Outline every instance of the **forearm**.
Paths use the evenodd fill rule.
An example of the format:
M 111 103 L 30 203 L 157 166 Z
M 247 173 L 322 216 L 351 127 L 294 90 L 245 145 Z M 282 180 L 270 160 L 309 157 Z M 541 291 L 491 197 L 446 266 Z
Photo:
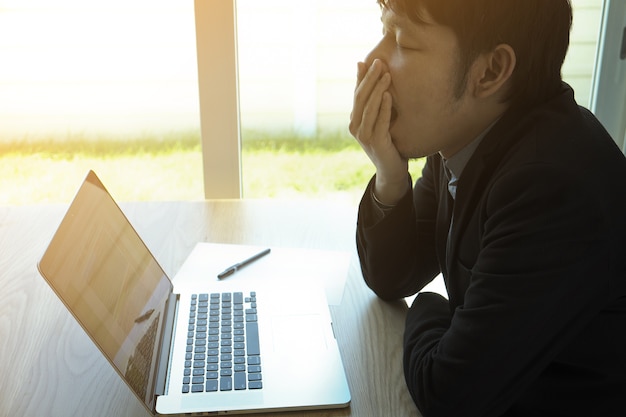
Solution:
M 407 192 L 394 208 L 383 216 L 376 217 L 374 204 L 370 195 L 373 185 L 371 181 L 360 205 L 357 232 L 357 247 L 364 279 L 369 287 L 383 299 L 396 299 L 411 295 L 418 291 L 435 277 L 439 271 L 434 251 L 433 236 L 428 227 L 423 227 L 418 230 L 411 192 Z

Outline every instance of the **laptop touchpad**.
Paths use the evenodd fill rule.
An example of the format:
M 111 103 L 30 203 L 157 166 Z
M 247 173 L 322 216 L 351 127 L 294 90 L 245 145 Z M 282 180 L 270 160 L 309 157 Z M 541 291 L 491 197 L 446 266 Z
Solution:
M 329 325 L 323 322 L 321 315 L 294 315 L 292 316 L 276 316 L 272 318 L 273 339 L 274 345 L 274 351 L 279 352 L 285 351 L 310 352 L 323 350 L 327 348 L 325 326 Z

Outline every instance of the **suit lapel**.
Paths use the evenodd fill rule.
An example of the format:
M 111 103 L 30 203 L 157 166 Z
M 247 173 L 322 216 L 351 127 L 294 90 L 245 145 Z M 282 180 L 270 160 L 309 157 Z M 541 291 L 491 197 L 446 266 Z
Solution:
M 458 183 L 456 197 L 453 206 L 453 224 L 450 231 L 450 239 L 446 259 L 446 269 L 450 271 L 454 261 L 458 258 L 458 249 L 461 238 L 480 201 L 483 197 L 488 184 L 492 179 L 494 173 L 503 162 L 506 155 L 524 135 L 531 126 L 527 123 L 520 122 L 524 117 L 523 113 L 512 109 L 502 117 L 485 137 L 468 162 Z M 444 189 L 448 189 L 446 183 Z M 518 127 L 512 129 L 514 125 Z

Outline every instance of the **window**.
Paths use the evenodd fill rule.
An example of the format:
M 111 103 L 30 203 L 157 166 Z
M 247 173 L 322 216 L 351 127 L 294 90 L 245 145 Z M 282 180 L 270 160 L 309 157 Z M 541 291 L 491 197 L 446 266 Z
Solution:
M 112 0 L 103 3 L 92 0 L 0 0 L 0 177 L 0 203 L 70 200 L 86 169 L 94 168 L 119 200 L 203 199 L 203 152 L 214 153 L 213 147 L 201 147 L 194 0 Z M 235 183 L 244 198 L 312 197 L 357 199 L 374 169 L 347 132 L 357 64 L 379 39 L 380 16 L 376 2 L 357 0 L 236 0 L 239 111 L 242 133 L 240 179 Z M 564 79 L 574 87 L 580 105 L 590 106 L 592 79 L 603 0 L 573 0 L 575 17 L 570 50 L 563 69 Z M 53 142 L 63 149 L 61 157 L 40 152 L 41 145 Z M 239 152 L 238 134 L 217 135 L 216 141 L 230 144 Z M 212 6 L 230 4 L 233 12 L 235 0 L 195 0 Z M 211 178 L 224 183 L 233 177 L 221 168 Z M 110 139 L 122 145 L 114 150 L 92 145 Z M 235 25 L 225 25 L 218 41 L 235 34 Z M 24 150 L 10 165 L 7 160 L 21 146 Z M 353 146 L 344 153 L 346 142 Z M 329 176 L 322 186 L 322 175 Z

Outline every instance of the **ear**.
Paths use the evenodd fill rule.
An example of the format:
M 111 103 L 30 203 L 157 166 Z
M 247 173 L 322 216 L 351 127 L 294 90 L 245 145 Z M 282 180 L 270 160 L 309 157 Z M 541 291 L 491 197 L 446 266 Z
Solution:
M 474 83 L 474 93 L 477 98 L 487 98 L 494 95 L 501 96 L 505 94 L 512 74 L 516 65 L 516 56 L 515 52 L 511 46 L 507 44 L 499 44 L 491 51 L 481 54 L 476 60 L 473 67 Z

